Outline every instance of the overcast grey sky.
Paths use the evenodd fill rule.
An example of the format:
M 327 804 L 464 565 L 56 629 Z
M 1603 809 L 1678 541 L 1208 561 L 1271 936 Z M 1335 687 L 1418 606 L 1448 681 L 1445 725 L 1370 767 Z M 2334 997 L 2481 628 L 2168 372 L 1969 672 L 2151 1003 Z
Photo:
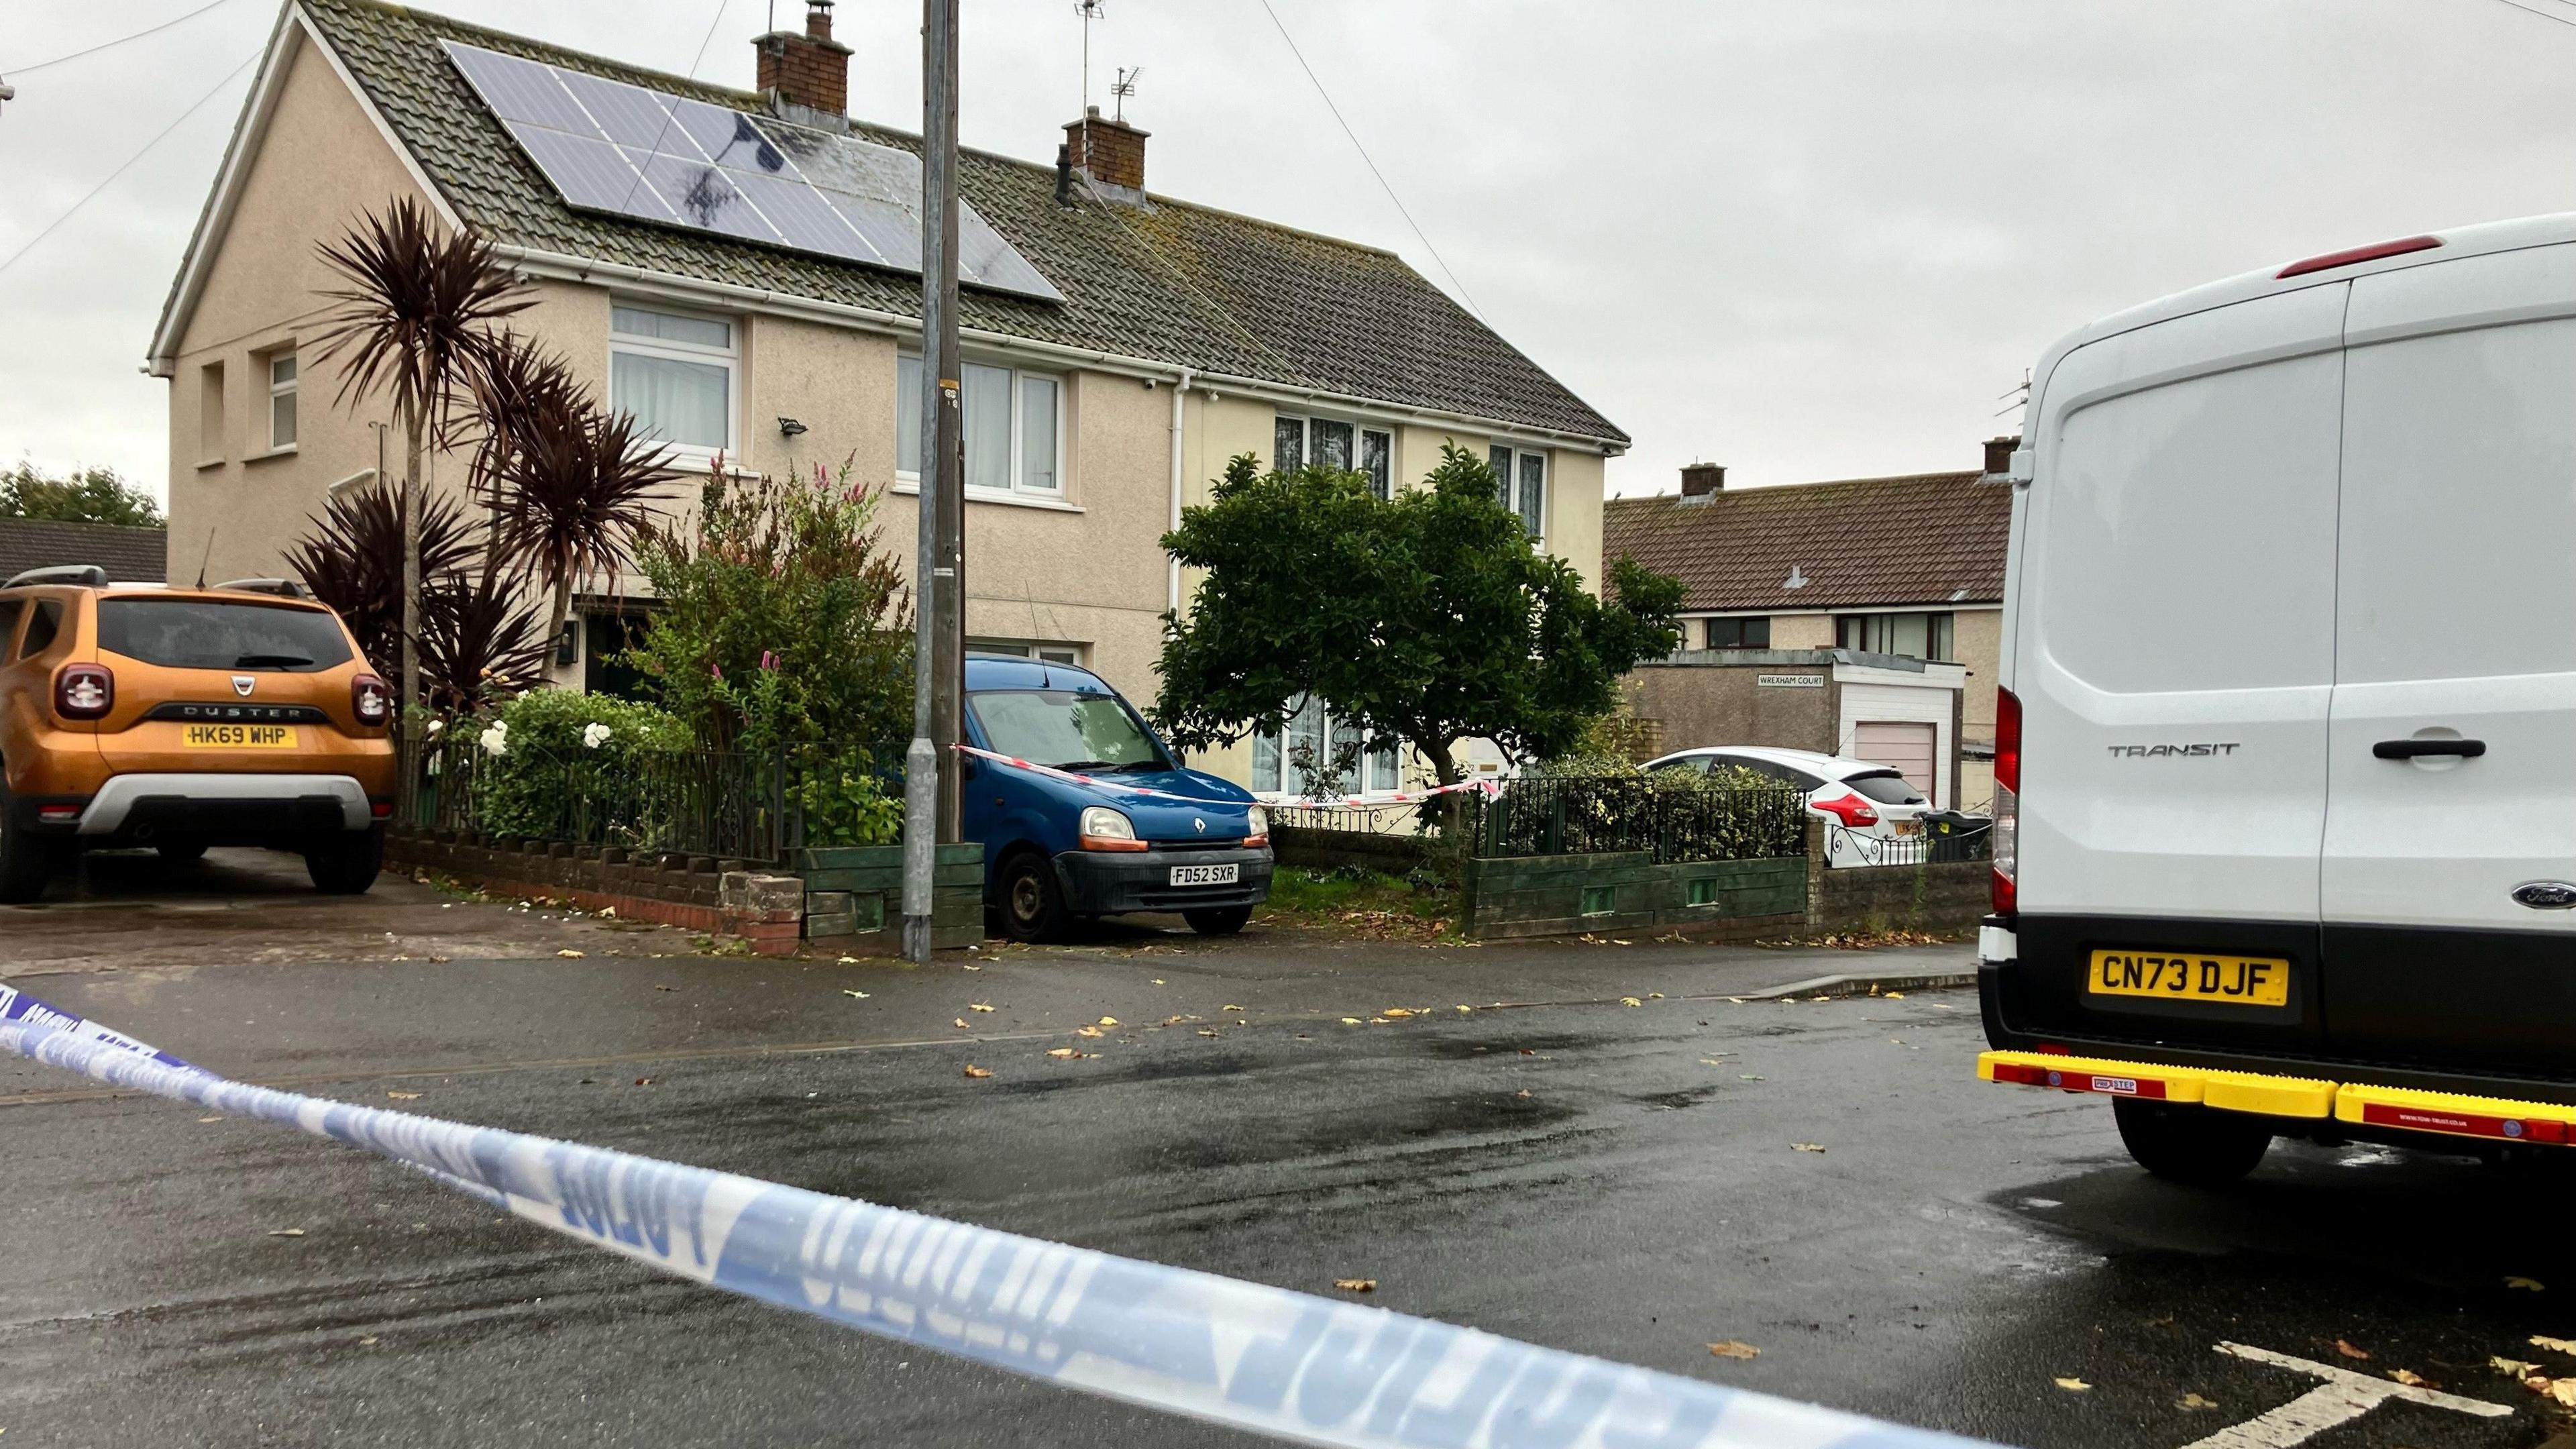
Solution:
M 2040 348 L 2085 320 L 2187 285 L 2312 253 L 2452 224 L 2576 208 L 2576 27 L 2487 0 L 1272 0 L 1277 12 L 1457 280 L 1441 271 L 1344 138 L 1257 0 L 1109 0 L 1093 41 L 1096 92 L 1119 64 L 1145 67 L 1129 118 L 1150 130 L 1149 186 L 1178 196 L 1393 248 L 1444 287 L 1461 285 L 1492 324 L 1636 437 L 1608 476 L 1618 492 L 1669 490 L 1681 463 L 1718 460 L 1744 485 L 1965 467 Z M 0 278 L 0 460 L 107 463 L 159 490 L 166 474 L 164 383 L 136 369 L 249 81 L 246 70 Z M 240 0 L 98 56 L 20 75 L 22 68 L 187 13 L 205 0 L 0 0 L 0 71 L 19 91 L 0 113 L 0 260 L 16 252 L 259 47 L 277 17 L 273 0 Z M 961 127 L 967 144 L 1045 161 L 1078 108 L 1080 27 L 1072 0 L 964 0 Z M 688 70 L 713 25 L 699 77 L 747 87 L 770 0 L 433 0 L 430 8 L 660 69 Z M 842 0 L 837 32 L 854 47 L 851 109 L 869 120 L 919 126 L 918 3 Z M 2576 0 L 2518 0 L 2575 23 Z M 777 0 L 779 24 L 801 24 L 802 0 Z

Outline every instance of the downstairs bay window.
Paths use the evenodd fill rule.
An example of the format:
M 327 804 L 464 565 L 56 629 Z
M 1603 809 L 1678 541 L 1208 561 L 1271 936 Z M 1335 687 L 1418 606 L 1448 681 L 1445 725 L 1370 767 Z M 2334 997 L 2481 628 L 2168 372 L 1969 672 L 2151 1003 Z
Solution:
M 1257 795 L 1285 798 L 1348 794 L 1365 795 L 1389 794 L 1400 788 L 1399 755 L 1393 740 L 1367 740 L 1357 728 L 1333 718 L 1319 700 L 1304 700 L 1282 730 L 1255 735 L 1251 788 Z M 1354 761 L 1337 788 L 1327 788 L 1327 775 L 1346 752 Z

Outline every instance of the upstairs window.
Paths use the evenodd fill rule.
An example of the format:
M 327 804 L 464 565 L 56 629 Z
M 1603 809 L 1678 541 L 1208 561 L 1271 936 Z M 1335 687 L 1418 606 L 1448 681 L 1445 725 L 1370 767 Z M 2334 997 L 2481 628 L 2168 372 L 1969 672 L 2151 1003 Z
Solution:
M 1771 619 L 1767 616 L 1713 618 L 1704 620 L 1703 648 L 1712 650 L 1729 649 L 1769 649 Z
M 733 421 L 738 383 L 737 329 L 728 320 L 619 305 L 612 307 L 610 401 L 612 410 L 633 416 L 641 434 L 699 457 L 733 449 Z
M 960 399 L 966 488 L 990 494 L 1019 494 L 1039 498 L 1061 498 L 1063 461 L 1061 439 L 1062 379 L 1055 375 L 967 361 L 961 366 Z M 922 359 L 917 355 L 898 356 L 897 417 L 898 475 L 917 484 L 922 470 Z
M 1393 433 L 1338 420 L 1281 415 L 1277 417 L 1274 430 L 1274 468 L 1284 473 L 1309 464 L 1345 471 L 1364 473 L 1378 499 L 1391 498 Z
M 1844 649 L 1889 654 L 1937 662 L 1955 662 L 1953 615 L 1947 612 L 1931 613 L 1880 613 L 1840 616 L 1837 621 L 1839 646 Z
M 271 451 L 293 447 L 297 441 L 297 407 L 298 361 L 296 353 L 289 349 L 272 355 L 268 359 L 268 446 Z
M 1534 543 L 1544 541 L 1547 473 L 1547 458 L 1544 451 L 1496 444 L 1491 447 L 1489 458 L 1498 483 L 1498 501 L 1519 515 Z

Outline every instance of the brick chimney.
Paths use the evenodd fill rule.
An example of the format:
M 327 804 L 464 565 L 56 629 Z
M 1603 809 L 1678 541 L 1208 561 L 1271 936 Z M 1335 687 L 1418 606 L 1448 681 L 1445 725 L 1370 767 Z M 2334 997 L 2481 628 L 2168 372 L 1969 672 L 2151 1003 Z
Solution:
M 1725 466 L 1713 463 L 1693 463 L 1680 469 L 1682 496 L 1686 498 L 1710 496 L 1722 491 L 1724 486 Z
M 1145 141 L 1150 133 L 1117 119 L 1100 117 L 1097 107 L 1088 107 L 1084 118 L 1065 126 L 1068 159 L 1072 168 L 1084 172 L 1093 183 L 1141 196 L 1144 189 Z
M 2010 471 L 2013 454 L 2020 448 L 2022 440 L 2019 436 L 2000 436 L 1987 440 L 1984 446 L 1984 473 L 1988 476 L 2002 476 Z
M 773 97 L 788 120 L 803 119 L 793 113 L 799 110 L 846 123 L 848 64 L 851 48 L 831 38 L 831 16 L 834 0 L 809 0 L 804 32 L 776 31 L 756 37 L 757 89 Z

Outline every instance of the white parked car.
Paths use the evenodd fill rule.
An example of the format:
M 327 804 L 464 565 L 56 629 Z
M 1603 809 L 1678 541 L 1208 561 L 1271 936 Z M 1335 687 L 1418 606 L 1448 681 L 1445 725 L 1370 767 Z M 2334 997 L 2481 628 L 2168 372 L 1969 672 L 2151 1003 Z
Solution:
M 1872 762 L 1794 749 L 1745 746 L 1700 748 L 1671 753 L 1646 763 L 1644 769 L 1741 767 L 1805 790 L 1810 813 L 1827 823 L 1826 842 L 1830 866 L 1870 865 L 1895 857 L 1911 864 L 1912 852 L 1902 847 L 1892 850 L 1883 843 L 1920 837 L 1925 816 L 1934 808 L 1896 769 Z

